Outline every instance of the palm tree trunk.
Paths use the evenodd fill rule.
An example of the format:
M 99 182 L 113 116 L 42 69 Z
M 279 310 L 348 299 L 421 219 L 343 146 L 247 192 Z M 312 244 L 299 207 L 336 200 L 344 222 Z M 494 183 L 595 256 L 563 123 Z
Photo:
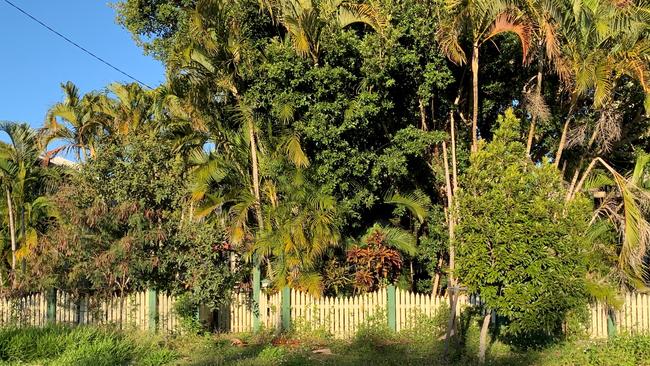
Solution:
M 21 235 L 23 246 L 26 245 L 26 234 L 25 213 L 25 206 L 24 202 L 20 202 L 21 218 Z M 21 261 L 21 270 L 24 272 L 26 269 L 26 259 L 23 257 Z
M 478 128 L 477 130 L 478 110 L 478 79 L 479 57 L 479 50 L 478 43 L 474 43 L 472 57 L 472 61 L 471 65 L 472 71 L 473 104 L 471 133 L 472 137 L 471 152 L 476 152 L 477 150 Z
M 568 115 L 564 125 L 561 137 L 556 155 L 554 163 L 555 167 L 559 167 L 559 164 L 562 156 L 563 150 L 566 144 L 566 140 L 569 126 L 570 119 L 570 115 L 569 117 Z
M 443 262 L 443 260 L 442 255 L 438 260 L 436 268 L 436 273 L 434 276 L 432 290 L 432 296 L 436 297 L 438 294 L 438 289 L 440 281 L 440 273 L 439 271 L 442 266 Z
M 453 196 L 449 173 L 449 165 L 446 144 L 443 140 L 443 156 L 445 168 L 446 196 L 447 194 L 448 222 L 449 244 L 449 285 L 454 287 L 455 283 L 453 272 L 455 265 L 455 248 L 454 244 L 455 228 L 454 208 L 453 201 Z
M 263 223 L 261 208 L 261 200 L 259 183 L 259 172 L 257 152 L 257 143 L 254 123 L 251 117 L 246 119 L 247 121 L 248 136 L 250 141 L 251 169 L 253 188 L 253 192 L 255 199 L 255 210 L 257 223 L 259 228 L 263 229 L 264 224 Z M 233 87 L 231 91 L 236 100 L 236 101 L 242 111 L 242 101 L 238 93 L 237 89 Z
M 250 142 L 250 148 L 252 168 L 252 172 L 253 188 L 255 199 L 255 204 L 256 218 L 258 222 L 258 227 L 263 230 L 263 222 L 261 208 L 261 203 L 259 181 L 259 179 L 257 149 L 256 137 L 253 123 L 249 120 L 248 130 Z
M 526 150 L 527 155 L 530 156 L 533 142 L 534 138 L 535 129 L 536 117 L 533 117 L 531 120 L 528 135 Z
M 456 150 L 455 127 L 455 123 L 454 112 L 453 109 L 450 113 L 450 130 L 451 140 L 452 174 L 452 195 L 456 193 L 458 186 L 457 171 L 458 173 L 457 167 Z M 454 102 L 454 106 L 458 106 L 460 98 L 460 91 Z
M 5 189 L 6 193 L 8 212 L 9 217 L 10 235 L 11 242 L 12 258 L 12 271 L 14 271 L 16 267 L 16 253 L 17 249 L 15 233 L 15 225 L 13 211 L 13 206 L 10 191 L 8 187 Z
M 456 321 L 456 291 L 454 275 L 455 261 L 455 246 L 454 241 L 455 225 L 453 198 L 452 190 L 449 173 L 449 164 L 446 145 L 446 141 L 443 141 L 443 157 L 445 169 L 445 177 L 447 201 L 447 215 L 449 235 L 449 262 L 448 285 L 447 287 L 449 296 L 450 306 L 450 316 L 447 329 L 445 349 L 445 357 L 446 357 L 451 336 L 455 335 Z
M 483 321 L 480 333 L 479 356 L 478 354 L 480 364 L 484 364 L 485 362 L 487 347 L 487 338 L 489 326 L 491 318 L 491 312 L 488 310 L 483 320 Z
M 534 138 L 535 128 L 535 124 L 537 119 L 534 115 L 531 120 L 528 137 L 526 150 L 528 155 L 530 155 Z M 537 81 L 537 87 L 536 92 L 538 95 L 538 97 L 541 97 L 541 93 L 543 73 L 543 63 L 541 59 L 538 64 Z

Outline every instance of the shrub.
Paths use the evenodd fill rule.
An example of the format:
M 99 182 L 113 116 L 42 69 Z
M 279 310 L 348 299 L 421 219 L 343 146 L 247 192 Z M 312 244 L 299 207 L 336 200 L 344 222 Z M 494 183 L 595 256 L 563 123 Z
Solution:
M 323 325 L 308 321 L 304 317 L 300 317 L 293 320 L 291 326 L 291 336 L 301 341 L 302 343 L 319 344 L 331 339 L 332 335 L 329 331 L 327 325 L 330 319 L 326 319 Z
M 420 313 L 416 313 L 412 314 L 411 322 L 413 326 L 400 332 L 400 335 L 408 339 L 416 342 L 429 344 L 430 343 L 437 342 L 439 338 L 445 334 L 447 329 L 450 313 L 449 306 L 444 302 L 435 312 L 432 316 Z
M 353 345 L 364 347 L 376 345 L 384 343 L 395 338 L 395 333 L 388 327 L 386 311 L 376 311 L 373 315 L 367 318 L 358 328 L 353 340 Z
M 264 364 L 273 365 L 278 365 L 284 363 L 288 360 L 288 355 L 289 353 L 287 349 L 283 347 L 267 346 L 259 353 L 257 359 Z
M 471 165 L 462 179 L 462 188 L 458 194 L 457 261 L 457 273 L 460 280 L 473 292 L 479 294 L 486 307 L 504 318 L 503 331 L 512 335 L 511 340 L 522 346 L 539 345 L 546 338 L 561 334 L 561 327 L 568 313 L 585 305 L 587 299 L 585 282 L 587 262 L 585 254 L 589 246 L 584 237 L 591 211 L 588 200 L 579 198 L 566 203 L 566 192 L 560 172 L 548 161 L 535 164 L 527 157 L 525 145 L 518 141 L 519 121 L 509 109 L 499 120 L 499 127 L 492 142 L 481 146 L 471 157 Z

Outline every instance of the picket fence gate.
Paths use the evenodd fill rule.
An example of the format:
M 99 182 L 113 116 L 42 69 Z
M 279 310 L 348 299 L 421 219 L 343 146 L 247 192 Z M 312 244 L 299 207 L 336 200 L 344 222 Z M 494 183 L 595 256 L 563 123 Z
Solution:
M 261 328 L 281 330 L 294 326 L 306 327 L 328 333 L 338 338 L 346 338 L 355 334 L 361 325 L 373 322 L 386 322 L 389 327 L 398 332 L 412 328 L 422 316 L 432 317 L 443 306 L 449 302 L 448 298 L 408 291 L 389 286 L 378 291 L 347 297 L 316 297 L 304 292 L 286 288 L 279 292 L 269 294 L 261 293 L 259 299 L 259 312 L 253 311 L 252 298 L 248 293 L 234 294 L 230 303 L 211 313 L 204 306 L 198 312 L 200 320 L 213 323 L 217 331 L 227 333 L 251 332 Z M 0 325 L 41 326 L 52 323 L 69 325 L 86 324 L 101 325 L 110 324 L 122 329 L 139 329 L 170 333 L 180 331 L 181 322 L 175 310 L 176 298 L 168 294 L 151 291 L 136 292 L 122 298 L 101 299 L 90 297 L 75 298 L 64 292 L 37 293 L 14 299 L 0 298 Z M 624 305 L 613 313 L 613 322 L 618 332 L 639 334 L 650 333 L 650 294 L 628 293 L 624 295 Z M 608 334 L 608 311 L 604 305 L 596 303 L 591 306 L 591 318 L 588 332 L 592 338 L 606 338 Z M 461 313 L 466 307 L 480 304 L 477 297 L 462 295 L 458 298 L 457 313 Z

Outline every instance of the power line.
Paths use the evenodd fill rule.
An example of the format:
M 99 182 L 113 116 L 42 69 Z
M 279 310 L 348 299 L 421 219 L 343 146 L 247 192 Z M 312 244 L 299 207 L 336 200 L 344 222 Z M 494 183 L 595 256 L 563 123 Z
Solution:
M 147 88 L 152 89 L 153 88 L 105 60 L 72 40 L 46 24 L 18 6 L 8 0 L 3 1 L 48 30 L 79 49 L 106 65 L 127 77 Z

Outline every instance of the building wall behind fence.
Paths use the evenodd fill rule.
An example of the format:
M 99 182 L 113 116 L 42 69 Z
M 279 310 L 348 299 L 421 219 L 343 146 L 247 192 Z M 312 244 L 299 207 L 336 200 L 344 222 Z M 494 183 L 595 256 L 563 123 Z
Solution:
M 0 298 L 0 326 L 14 325 L 21 326 L 43 326 L 52 322 L 71 325 L 82 324 L 112 325 L 124 329 L 156 330 L 168 333 L 180 331 L 180 320 L 175 311 L 176 298 L 170 294 L 142 291 L 120 298 L 101 299 L 89 297 L 76 298 L 64 292 L 56 292 L 55 307 L 50 306 L 51 293 L 38 293 L 14 299 Z M 421 316 L 434 316 L 439 309 L 449 303 L 447 298 L 401 290 L 391 286 L 371 293 L 345 297 L 317 297 L 295 290 L 288 291 L 289 300 L 284 302 L 289 323 L 297 327 L 304 327 L 329 333 L 338 338 L 345 338 L 354 335 L 362 325 L 374 322 L 388 322 L 398 332 L 413 327 Z M 252 332 L 255 326 L 250 295 L 244 293 L 234 294 L 231 302 L 214 312 L 204 311 L 201 319 L 211 318 L 218 331 L 226 333 Z M 629 293 L 624 295 L 624 305 L 614 313 L 616 328 L 621 333 L 650 333 L 650 295 Z M 259 314 L 259 326 L 268 329 L 281 330 L 283 322 L 283 292 L 260 295 Z M 593 304 L 591 308 L 589 333 L 592 338 L 606 338 L 608 334 L 607 327 L 607 308 L 601 304 Z M 479 304 L 477 297 L 459 296 L 457 309 L 458 315 L 465 307 Z M 394 305 L 388 306 L 392 295 Z

